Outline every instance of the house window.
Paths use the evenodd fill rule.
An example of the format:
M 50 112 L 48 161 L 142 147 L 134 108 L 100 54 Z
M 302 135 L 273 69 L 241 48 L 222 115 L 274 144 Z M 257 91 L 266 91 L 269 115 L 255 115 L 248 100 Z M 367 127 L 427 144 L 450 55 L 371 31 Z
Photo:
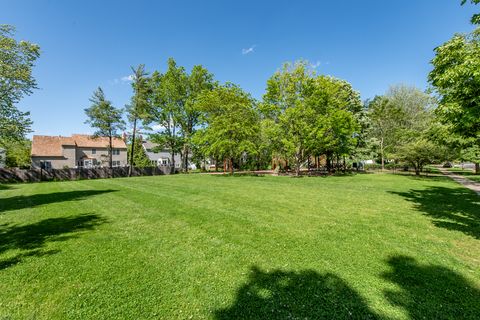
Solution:
M 41 169 L 49 170 L 52 169 L 51 161 L 42 161 L 41 164 Z
M 92 149 L 92 153 L 91 151 L 92 154 L 96 154 L 96 149 Z
M 112 161 L 112 166 L 115 167 L 119 167 L 120 165 L 120 161 L 119 160 L 116 160 Z
M 120 154 L 120 150 L 118 149 L 112 149 L 112 155 L 119 155 Z

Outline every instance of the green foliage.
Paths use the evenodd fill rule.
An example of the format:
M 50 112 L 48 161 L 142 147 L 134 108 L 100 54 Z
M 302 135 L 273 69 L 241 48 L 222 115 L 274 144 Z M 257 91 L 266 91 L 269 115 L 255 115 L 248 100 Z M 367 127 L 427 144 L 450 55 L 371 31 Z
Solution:
M 135 139 L 135 145 L 133 157 L 133 166 L 136 167 L 152 167 L 153 165 L 151 161 L 148 157 L 144 149 L 142 144 L 142 140 L 140 136 L 137 136 L 137 139 Z M 132 155 L 132 144 L 131 142 L 128 146 L 128 158 L 130 159 Z
M 433 117 L 434 101 L 432 97 L 416 88 L 403 85 L 397 85 L 391 87 L 385 96 L 377 96 L 366 104 L 369 127 L 368 134 L 371 138 L 370 142 L 376 147 L 383 167 L 386 159 L 394 159 L 400 157 L 404 146 L 410 145 L 420 139 L 426 139 L 428 131 L 432 124 Z
M 194 133 L 201 121 L 202 113 L 197 106 L 199 96 L 205 91 L 212 90 L 216 84 L 214 82 L 213 75 L 200 65 L 194 66 L 189 75 L 186 71 L 184 67 L 178 66 L 174 59 L 170 58 L 168 61 L 168 70 L 163 74 L 154 71 L 150 83 L 152 90 L 152 102 L 153 104 L 152 121 L 162 127 L 162 131 L 155 135 L 156 142 L 163 145 L 176 153 L 181 153 L 183 158 L 182 166 L 184 171 L 188 171 L 188 160 L 190 151 L 194 148 L 191 140 Z
M 32 93 L 33 89 L 37 88 L 36 81 L 31 73 L 36 60 L 40 55 L 40 49 L 38 45 L 25 41 L 18 41 L 13 38 L 15 31 L 15 27 L 8 25 L 0 25 L 0 147 L 5 140 L 12 139 L 22 140 L 29 131 L 32 123 L 29 117 L 29 112 L 21 112 L 15 106 L 23 97 Z
M 433 69 L 429 75 L 429 81 L 435 89 L 439 96 L 440 104 L 436 112 L 439 120 L 449 126 L 452 131 L 465 139 L 470 139 L 474 140 L 475 145 L 480 146 L 480 34 L 480 29 L 479 29 L 468 35 L 456 35 L 441 46 L 435 49 L 436 56 L 432 61 Z M 480 159 L 476 159 L 475 162 L 480 162 Z
M 398 152 L 399 154 L 399 159 L 404 162 L 411 164 L 415 169 L 417 176 L 420 173 L 425 165 L 433 163 L 441 158 L 441 151 L 437 145 L 432 142 L 425 139 L 418 139 L 400 147 Z
M 94 136 L 99 137 L 109 137 L 109 142 L 108 149 L 109 167 L 112 168 L 112 139 L 119 136 L 119 130 L 124 130 L 124 122 L 122 118 L 123 110 L 121 109 L 116 109 L 109 100 L 107 100 L 103 91 L 99 86 L 98 88 L 93 94 L 92 98 L 90 99 L 91 105 L 89 108 L 85 109 L 85 113 L 89 118 L 84 122 L 89 124 L 96 129 Z
M 5 145 L 6 155 L 5 163 L 6 167 L 30 168 L 30 164 L 31 162 L 30 158 L 31 144 L 31 140 L 10 140 L 6 141 Z
M 217 87 L 211 91 L 205 91 L 199 98 L 198 108 L 204 113 L 205 123 L 207 125 L 197 132 L 194 141 L 201 149 L 204 155 L 225 159 L 230 161 L 230 169 L 233 173 L 233 166 L 232 159 L 241 157 L 245 153 L 253 156 L 257 150 L 255 143 L 259 130 L 259 118 L 254 101 L 249 94 L 245 93 L 241 88 L 228 82 L 226 85 Z
M 326 76 L 317 76 L 309 69 L 307 61 L 300 61 L 293 64 L 287 63 L 267 81 L 267 90 L 261 110 L 266 119 L 271 119 L 277 127 L 270 137 L 276 153 L 287 159 L 293 159 L 297 176 L 303 163 L 311 156 L 325 154 L 330 157 L 334 154 L 341 156 L 351 154 L 357 143 L 356 133 L 360 131 L 359 120 L 361 109 L 360 95 L 346 81 Z

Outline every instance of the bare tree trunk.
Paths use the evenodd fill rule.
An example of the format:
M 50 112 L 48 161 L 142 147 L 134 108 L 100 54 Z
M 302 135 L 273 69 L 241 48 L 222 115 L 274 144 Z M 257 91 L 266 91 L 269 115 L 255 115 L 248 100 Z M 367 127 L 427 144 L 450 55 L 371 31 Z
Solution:
M 109 157 L 109 167 L 111 170 L 113 166 L 112 151 L 112 136 L 110 131 L 109 136 L 109 151 L 108 149 Z
M 475 163 L 475 173 L 476 175 L 480 174 L 480 163 L 476 162 L 478 163 Z
M 384 153 L 383 140 L 383 136 L 380 142 L 381 158 L 381 168 L 383 172 L 384 169 Z
M 131 149 L 130 156 L 130 162 L 128 176 L 130 177 L 132 176 L 133 168 L 134 154 L 135 150 L 135 146 L 136 128 L 137 120 L 135 117 L 134 121 L 133 132 Z
M 230 171 L 231 176 L 232 175 L 234 174 L 233 159 L 234 158 L 230 158 L 230 169 L 229 167 Z
M 183 151 L 184 157 L 184 169 L 187 174 L 188 172 L 188 157 L 189 153 L 188 151 L 188 147 L 185 143 L 184 148 L 184 153 Z

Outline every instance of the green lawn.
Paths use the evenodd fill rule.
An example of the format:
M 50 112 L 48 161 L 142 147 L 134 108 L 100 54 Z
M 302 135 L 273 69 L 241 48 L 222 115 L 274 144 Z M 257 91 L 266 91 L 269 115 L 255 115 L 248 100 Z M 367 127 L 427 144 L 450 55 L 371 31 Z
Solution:
M 465 169 L 463 170 L 460 168 L 449 168 L 448 171 L 453 172 L 456 174 L 462 175 L 471 180 L 475 182 L 480 182 L 480 175 L 476 175 L 474 171 L 472 170 Z
M 420 178 L 387 174 L 365 174 L 352 176 L 304 178 L 274 177 L 183 175 L 129 178 L 0 186 L 0 319 L 314 319 L 323 318 L 440 319 L 478 319 L 480 314 L 480 197 L 445 177 Z

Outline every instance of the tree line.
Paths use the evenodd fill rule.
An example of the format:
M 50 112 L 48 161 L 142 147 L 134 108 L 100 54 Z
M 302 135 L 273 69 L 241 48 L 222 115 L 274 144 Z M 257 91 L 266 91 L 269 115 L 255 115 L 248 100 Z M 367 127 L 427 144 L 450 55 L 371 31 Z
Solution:
M 234 168 L 249 169 L 261 169 L 281 167 L 299 175 L 302 167 L 318 166 L 321 158 L 327 170 L 344 170 L 361 160 L 376 159 L 383 169 L 386 165 L 410 164 L 418 174 L 425 165 L 434 162 L 458 160 L 476 162 L 476 173 L 480 171 L 480 27 L 469 34 L 457 34 L 450 40 L 436 48 L 431 71 L 428 76 L 430 87 L 428 93 L 407 85 L 394 85 L 384 94 L 362 103 L 359 93 L 347 81 L 315 72 L 307 61 L 287 62 L 267 80 L 265 93 L 260 100 L 255 99 L 238 85 L 231 83 L 220 84 L 209 71 L 199 64 L 188 71 L 170 58 L 165 72 L 147 72 L 143 64 L 132 69 L 132 99 L 123 109 L 114 107 L 100 87 L 94 92 L 86 109 L 87 121 L 96 130 L 95 135 L 109 137 L 109 165 L 112 166 L 111 141 L 129 126 L 129 163 L 131 167 L 149 165 L 139 140 L 139 135 L 147 133 L 150 140 L 161 148 L 170 150 L 172 170 L 175 170 L 175 155 L 180 155 L 182 171 L 188 172 L 190 162 L 205 163 L 207 158 L 223 164 L 223 168 L 233 173 Z M 8 148 L 15 144 L 25 145 L 25 135 L 30 132 L 31 122 L 28 112 L 21 112 L 15 106 L 21 98 L 32 93 L 37 86 L 32 74 L 34 63 L 41 53 L 37 44 L 14 40 L 14 27 L 2 25 L 0 29 L 0 147 Z M 479 25 L 478 15 L 474 15 L 471 20 L 474 25 Z

